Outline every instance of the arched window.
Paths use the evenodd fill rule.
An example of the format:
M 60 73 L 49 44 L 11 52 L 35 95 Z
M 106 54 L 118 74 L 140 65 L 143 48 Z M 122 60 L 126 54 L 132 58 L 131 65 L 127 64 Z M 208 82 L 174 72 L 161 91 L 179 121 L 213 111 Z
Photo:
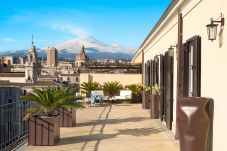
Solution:
M 34 55 L 30 54 L 30 59 L 31 63 L 33 60 L 33 56 Z

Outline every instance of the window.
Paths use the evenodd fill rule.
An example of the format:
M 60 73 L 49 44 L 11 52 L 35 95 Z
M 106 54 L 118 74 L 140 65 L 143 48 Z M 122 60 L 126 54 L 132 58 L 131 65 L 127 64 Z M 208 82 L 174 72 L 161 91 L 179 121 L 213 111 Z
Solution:
M 12 96 L 13 94 L 13 89 L 9 89 L 8 92 L 8 96 Z
M 10 97 L 8 100 L 8 103 L 12 103 L 13 101 L 12 97 L 11 99 Z
M 180 52 L 182 53 L 184 53 L 180 56 L 183 57 L 181 64 L 182 64 L 181 72 L 183 81 L 182 80 L 183 92 L 183 96 L 187 96 L 192 97 L 190 96 L 198 97 L 200 96 L 201 78 L 201 40 L 200 36 L 194 36 L 186 41 L 186 43 L 184 43 L 184 49 Z
M 67 82 L 70 82 L 70 77 L 67 77 Z
M 26 90 L 23 90 L 23 95 L 26 95 Z

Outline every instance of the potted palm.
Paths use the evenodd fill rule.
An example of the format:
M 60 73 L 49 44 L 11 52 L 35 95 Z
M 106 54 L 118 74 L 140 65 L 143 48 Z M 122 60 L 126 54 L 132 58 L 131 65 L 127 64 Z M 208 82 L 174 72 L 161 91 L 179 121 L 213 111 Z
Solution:
M 32 102 L 36 104 L 36 108 L 31 108 L 26 111 L 26 116 L 25 116 L 28 120 L 29 129 L 28 130 L 28 141 L 29 145 L 40 145 L 44 146 L 51 145 L 55 145 L 60 139 L 60 119 L 59 115 L 56 114 L 56 110 L 60 109 L 58 108 L 63 108 L 67 110 L 80 107 L 76 102 L 72 102 L 76 99 L 74 95 L 64 95 L 67 93 L 63 92 L 63 88 L 53 88 L 47 87 L 49 88 L 34 89 L 29 93 L 21 98 L 23 99 L 21 100 L 27 100 Z
M 145 109 L 149 109 L 149 97 L 150 87 L 146 86 L 143 86 L 142 97 L 142 108 Z
M 159 118 L 159 110 L 160 94 L 160 88 L 158 84 L 157 83 L 155 84 L 151 87 L 151 92 L 150 99 L 149 103 L 150 101 L 150 112 L 151 118 L 155 119 Z
M 123 87 L 119 82 L 115 81 L 110 81 L 112 82 L 106 82 L 104 83 L 102 88 L 103 88 L 104 93 L 108 94 L 109 98 L 112 98 L 114 101 L 114 97 L 118 94 L 119 94 L 119 92 Z
M 76 106 L 75 107 L 71 107 L 65 106 L 62 107 L 57 110 L 56 109 L 56 113 L 60 115 L 60 127 L 71 127 L 76 124 L 76 109 L 79 108 L 84 108 L 84 106 L 77 102 L 77 100 L 81 100 L 84 98 L 81 96 L 75 96 L 76 92 L 79 90 L 73 87 L 59 87 L 57 88 L 56 88 L 59 93 L 62 97 L 66 96 L 74 96 L 74 99 L 72 99 Z
M 126 85 L 125 88 L 128 89 L 132 91 L 132 98 L 131 103 L 138 103 L 142 102 L 142 100 L 141 96 L 142 98 L 141 94 L 143 87 L 141 84 L 129 84 L 131 85 Z
M 81 88 L 81 92 L 86 94 L 86 97 L 90 97 L 91 93 L 91 91 L 97 90 L 101 89 L 101 88 L 100 84 L 96 82 L 90 82 L 92 81 L 88 82 L 83 82 L 80 87 Z

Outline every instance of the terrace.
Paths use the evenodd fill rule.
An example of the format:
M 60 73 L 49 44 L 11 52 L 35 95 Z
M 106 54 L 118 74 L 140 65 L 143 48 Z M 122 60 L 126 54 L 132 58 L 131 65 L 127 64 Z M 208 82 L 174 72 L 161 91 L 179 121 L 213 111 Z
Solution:
M 172 133 L 164 127 L 160 121 L 151 119 L 148 110 L 142 110 L 141 104 L 110 104 L 110 105 L 95 107 L 87 107 L 81 110 L 77 110 L 76 116 L 77 118 L 77 123 L 74 127 L 68 128 L 60 128 L 60 142 L 55 146 L 28 146 L 25 143 L 23 150 L 28 151 L 42 151 L 46 150 L 65 151 L 69 150 L 82 151 L 110 151 L 121 150 L 128 151 L 126 150 L 145 151 L 149 150 L 156 151 L 178 151 L 178 144 L 174 140 Z

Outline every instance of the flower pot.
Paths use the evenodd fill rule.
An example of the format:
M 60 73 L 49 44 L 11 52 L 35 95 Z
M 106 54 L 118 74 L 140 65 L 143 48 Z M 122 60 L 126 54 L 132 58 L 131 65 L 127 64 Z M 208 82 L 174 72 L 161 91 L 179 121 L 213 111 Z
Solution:
M 131 103 L 141 103 L 142 101 L 141 94 L 137 95 L 136 96 L 133 92 L 132 94 L 132 98 Z
M 150 115 L 152 119 L 158 119 L 159 117 L 159 109 L 160 95 L 149 95 L 150 101 L 149 100 L 150 106 Z
M 34 116 L 30 116 L 28 120 L 28 127 L 29 125 L 28 132 L 28 143 L 29 145 L 46 146 L 52 146 L 56 144 L 56 143 L 60 141 L 60 133 L 59 116 L 47 117 Z
M 178 127 L 180 146 L 180 150 L 183 151 L 207 151 L 208 140 L 211 130 L 210 128 L 212 124 L 212 121 L 210 117 L 209 111 L 208 111 L 210 99 L 206 98 L 192 97 L 188 98 L 183 98 L 178 100 L 177 103 L 177 117 Z
M 74 123 L 75 125 L 76 123 L 76 109 L 74 109 L 71 111 L 65 110 L 67 109 L 59 108 L 57 112 L 59 114 L 60 118 L 60 127 L 72 127 Z
M 142 108 L 145 109 L 149 109 L 149 91 L 145 91 L 145 89 L 142 93 Z

